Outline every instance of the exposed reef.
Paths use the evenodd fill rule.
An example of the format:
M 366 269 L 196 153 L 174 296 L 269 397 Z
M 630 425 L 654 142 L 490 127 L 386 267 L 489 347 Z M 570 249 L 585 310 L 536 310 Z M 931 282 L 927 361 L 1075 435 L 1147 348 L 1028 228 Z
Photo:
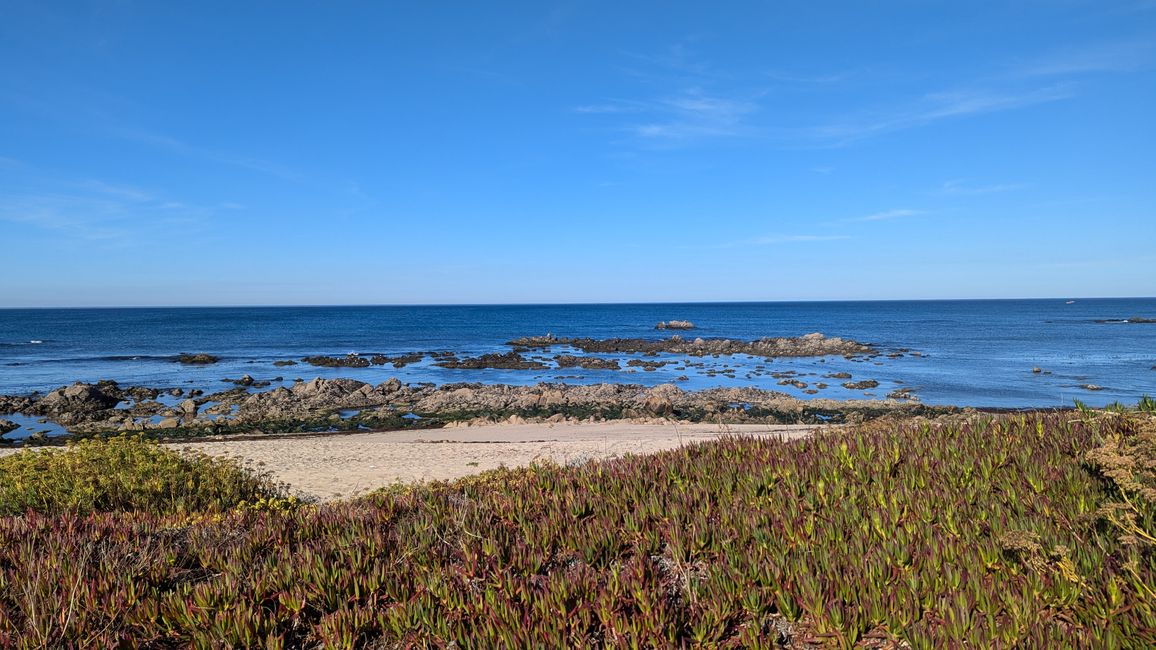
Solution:
M 618 360 L 584 356 L 568 355 L 555 355 L 553 358 L 558 368 L 567 368 L 580 367 L 585 369 L 604 370 L 620 370 L 621 366 Z
M 502 354 L 495 353 L 485 354 L 478 357 L 469 357 L 462 359 L 451 357 L 444 358 L 432 365 L 452 369 L 497 369 L 520 370 L 543 369 L 547 368 L 546 364 L 533 360 L 526 359 L 516 351 L 512 351 Z
M 210 365 L 219 362 L 219 357 L 210 354 L 202 353 L 191 354 L 187 353 L 182 353 L 176 358 L 176 362 L 187 365 Z
M 122 388 L 110 381 L 61 387 L 42 397 L 0 397 L 0 416 L 9 410 L 44 416 L 79 434 L 124 431 L 158 430 L 161 435 L 198 435 L 235 432 L 319 431 L 358 428 L 399 428 L 407 426 L 441 426 L 453 422 L 481 420 L 494 421 L 514 417 L 531 420 L 655 418 L 726 423 L 853 421 L 896 412 L 913 413 L 950 412 L 955 409 L 906 404 L 893 400 L 801 400 L 777 391 L 749 388 L 717 388 L 687 392 L 669 383 L 655 387 L 625 384 L 574 385 L 545 383 L 529 386 L 470 383 L 435 386 L 427 384 L 406 385 L 396 378 L 374 385 L 348 378 L 318 379 L 260 392 L 240 387 L 205 396 L 191 397 L 171 406 L 157 401 L 162 389 L 138 387 Z
M 676 335 L 666 339 L 613 338 L 603 340 L 587 338 L 564 338 L 551 335 L 518 338 L 507 343 L 516 350 L 549 349 L 555 346 L 567 346 L 589 353 L 638 353 L 649 354 L 668 353 L 692 356 L 725 355 L 746 355 L 765 358 L 822 356 L 829 355 L 872 355 L 877 353 L 871 346 L 854 341 L 837 337 L 827 337 L 820 333 L 813 333 L 798 337 L 763 338 L 752 341 L 696 338 L 689 340 Z
M 354 354 L 350 354 L 343 356 L 324 356 L 320 355 L 304 357 L 302 361 L 308 364 L 319 367 L 343 367 L 360 368 L 369 367 L 371 364 L 370 360 Z

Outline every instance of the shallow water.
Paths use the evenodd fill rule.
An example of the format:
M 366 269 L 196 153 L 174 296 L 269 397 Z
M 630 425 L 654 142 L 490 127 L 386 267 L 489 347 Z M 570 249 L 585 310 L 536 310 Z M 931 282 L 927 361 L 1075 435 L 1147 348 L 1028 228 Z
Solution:
M 575 383 L 618 382 L 651 385 L 670 382 L 688 390 L 717 386 L 758 386 L 802 397 L 882 397 L 895 388 L 910 387 L 925 403 L 1007 407 L 1071 405 L 1075 398 L 1092 405 L 1137 401 L 1143 393 L 1156 394 L 1156 324 L 1095 322 L 1156 316 L 1156 299 L 1080 299 L 1070 305 L 1063 300 L 942 301 L 512 306 L 80 309 L 0 310 L 0 393 L 19 394 L 48 390 L 78 380 L 114 379 L 123 384 L 220 390 L 233 386 L 221 380 L 246 375 L 290 386 L 296 378 L 344 376 L 375 383 L 397 376 L 404 382 Z M 365 368 L 275 367 L 272 362 L 319 354 L 328 355 L 452 351 L 463 357 L 509 350 L 503 343 L 516 337 L 552 333 L 561 337 L 722 337 L 748 340 L 764 336 L 796 336 L 816 331 L 875 344 L 884 354 L 905 347 L 924 355 L 851 361 L 840 357 L 767 360 L 742 356 L 682 359 L 667 355 L 646 359 L 680 361 L 649 372 L 624 366 L 620 371 L 573 368 L 540 370 L 456 370 L 437 368 L 430 359 L 398 369 L 390 365 Z M 867 391 L 843 389 L 841 380 L 822 378 L 823 374 L 850 372 L 854 380 L 877 379 L 881 386 Z M 811 396 L 769 374 L 793 371 L 812 389 L 819 380 L 830 386 Z M 186 367 L 172 360 L 182 352 L 220 355 L 219 364 Z M 691 320 L 699 327 L 691 332 L 657 331 L 655 323 L 673 319 Z M 548 358 L 566 350 L 557 348 L 523 355 Z M 1100 392 L 1081 388 L 1087 383 L 1102 386 Z

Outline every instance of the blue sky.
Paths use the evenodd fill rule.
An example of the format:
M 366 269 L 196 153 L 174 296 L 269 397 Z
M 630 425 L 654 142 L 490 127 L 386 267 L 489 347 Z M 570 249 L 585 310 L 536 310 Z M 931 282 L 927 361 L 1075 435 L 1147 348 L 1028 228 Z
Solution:
M 0 2 L 0 306 L 563 302 L 1111 296 L 1156 296 L 1156 1 L 651 3 L 53 2 Z

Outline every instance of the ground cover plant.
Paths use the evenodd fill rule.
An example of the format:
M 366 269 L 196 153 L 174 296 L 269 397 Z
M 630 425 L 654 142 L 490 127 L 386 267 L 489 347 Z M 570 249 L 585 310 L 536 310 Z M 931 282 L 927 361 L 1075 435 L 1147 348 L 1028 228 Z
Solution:
M 288 498 L 285 487 L 231 459 L 214 457 L 194 452 L 178 452 L 142 438 L 119 436 L 106 439 L 79 440 L 64 448 L 37 450 L 0 457 L 0 516 L 18 515 L 31 511 L 44 515 L 120 511 L 136 511 L 156 515 L 187 514 L 229 511 L 239 504 Z
M 1153 473 L 1156 469 L 1156 428 L 1149 414 L 1070 412 L 962 419 L 951 423 L 878 422 L 789 443 L 734 438 L 660 454 L 573 467 L 543 467 L 495 472 L 464 480 L 394 489 L 349 502 L 284 509 L 244 507 L 200 522 L 151 513 L 33 514 L 0 519 L 0 647 L 54 646 L 241 647 L 806 647 L 1143 647 L 1156 645 Z

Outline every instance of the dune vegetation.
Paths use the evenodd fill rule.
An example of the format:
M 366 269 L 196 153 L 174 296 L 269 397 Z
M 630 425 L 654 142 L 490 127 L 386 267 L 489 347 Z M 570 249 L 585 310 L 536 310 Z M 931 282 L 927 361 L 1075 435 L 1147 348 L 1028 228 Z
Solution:
M 732 438 L 654 455 L 567 467 L 543 466 L 494 472 L 454 482 L 403 486 L 354 500 L 323 505 L 297 504 L 266 479 L 230 462 L 198 457 L 172 457 L 140 439 L 97 442 L 42 457 L 30 451 L 2 460 L 0 494 L 18 496 L 0 520 L 0 647 L 500 647 L 916 647 L 1152 647 L 1156 642 L 1156 425 L 1151 413 L 1118 410 L 958 418 L 943 422 L 876 422 L 791 442 Z M 88 462 L 107 456 L 137 460 L 101 466 L 121 478 L 96 481 L 68 478 Z M 153 487 L 145 494 L 124 487 L 138 480 Z M 39 471 L 46 477 L 33 490 L 26 482 Z M 176 496 L 181 485 L 202 496 Z

